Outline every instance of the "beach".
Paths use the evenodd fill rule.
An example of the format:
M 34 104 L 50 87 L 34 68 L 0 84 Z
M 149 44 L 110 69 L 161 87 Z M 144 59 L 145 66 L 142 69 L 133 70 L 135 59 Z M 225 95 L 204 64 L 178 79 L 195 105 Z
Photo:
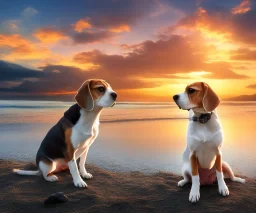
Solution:
M 140 172 L 111 172 L 93 165 L 87 165 L 88 171 L 92 173 L 94 178 L 87 181 L 88 188 L 74 188 L 71 176 L 68 172 L 62 172 L 58 174 L 60 181 L 53 183 L 46 182 L 41 176 L 22 176 L 12 173 L 12 168 L 18 168 L 35 169 L 35 166 L 27 162 L 0 160 L 0 186 L 1 190 L 0 197 L 0 213 L 15 212 L 50 212 L 132 212 L 215 212 L 251 212 L 255 211 L 256 180 L 248 178 L 246 184 L 241 184 L 228 180 L 226 181 L 231 194 L 227 197 L 223 197 L 218 194 L 218 188 L 217 184 L 201 187 L 201 197 L 199 203 L 193 204 L 189 203 L 188 199 L 191 183 L 182 188 L 177 187 L 177 183 L 182 177 L 172 173 L 162 172 L 151 174 L 144 174 Z M 56 192 L 62 192 L 70 198 L 70 201 L 66 203 L 44 205 L 44 200 L 51 194 Z
M 229 163 L 236 175 L 246 178 L 246 184 L 240 184 L 226 180 L 231 195 L 225 198 L 218 194 L 218 188 L 217 184 L 201 187 L 201 195 L 200 202 L 194 205 L 189 203 L 188 199 L 191 183 L 181 189 L 176 184 L 181 178 L 182 154 L 186 144 L 186 131 L 188 119 L 188 112 L 180 110 L 172 103 L 118 103 L 115 107 L 103 110 L 100 121 L 100 134 L 89 150 L 86 166 L 88 172 L 92 173 L 95 178 L 87 181 L 88 189 L 75 188 L 69 171 L 58 174 L 60 180 L 56 183 L 49 183 L 39 176 L 21 176 L 11 173 L 14 168 L 36 169 L 34 163 L 37 150 L 46 133 L 60 118 L 63 114 L 73 103 L 69 102 L 0 101 L 0 190 L 0 212 L 151 212 L 242 212 L 253 212 L 255 208 L 256 179 L 255 152 L 256 147 L 255 138 L 253 133 L 256 125 L 255 117 L 256 113 L 256 102 L 225 102 L 220 105 L 218 112 L 224 133 L 225 140 L 222 149 L 223 159 Z M 48 206 L 43 205 L 44 200 L 50 195 L 57 192 L 62 192 L 70 198 L 70 202 Z

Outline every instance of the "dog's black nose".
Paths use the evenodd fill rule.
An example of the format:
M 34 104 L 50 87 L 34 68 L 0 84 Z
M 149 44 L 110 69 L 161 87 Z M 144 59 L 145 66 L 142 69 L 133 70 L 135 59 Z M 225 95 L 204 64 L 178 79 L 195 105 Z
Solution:
M 111 95 L 113 98 L 113 100 L 116 100 L 117 96 L 118 95 L 114 92 L 112 92 Z
M 179 99 L 179 95 L 174 95 L 173 98 L 174 101 L 177 101 Z

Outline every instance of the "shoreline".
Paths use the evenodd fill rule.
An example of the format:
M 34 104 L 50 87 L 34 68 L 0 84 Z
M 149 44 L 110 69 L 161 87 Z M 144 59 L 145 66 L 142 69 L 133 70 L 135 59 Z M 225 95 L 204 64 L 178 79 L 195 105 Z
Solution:
M 256 178 L 246 178 L 247 182 L 245 184 L 241 184 L 227 180 L 226 181 L 230 191 L 230 196 L 224 197 L 218 194 L 218 188 L 217 184 L 201 187 L 201 197 L 199 203 L 193 204 L 189 203 L 188 199 L 191 183 L 181 188 L 177 187 L 177 182 L 183 177 L 170 173 L 164 172 L 160 172 L 152 174 L 145 174 L 138 172 L 112 172 L 105 170 L 93 165 L 87 165 L 88 172 L 92 173 L 94 177 L 92 180 L 87 180 L 88 188 L 78 188 L 74 187 L 71 176 L 68 171 L 64 172 L 58 173 L 59 181 L 54 183 L 50 183 L 46 181 L 40 176 L 22 176 L 12 173 L 12 169 L 17 168 L 35 169 L 35 165 L 28 162 L 5 160 L 0 159 L 0 186 L 1 190 L 0 197 L 0 212 L 98 212 L 242 212 L 251 212 L 255 210 Z M 43 205 L 44 200 L 50 195 L 57 192 L 62 192 L 70 198 L 70 202 L 48 206 Z

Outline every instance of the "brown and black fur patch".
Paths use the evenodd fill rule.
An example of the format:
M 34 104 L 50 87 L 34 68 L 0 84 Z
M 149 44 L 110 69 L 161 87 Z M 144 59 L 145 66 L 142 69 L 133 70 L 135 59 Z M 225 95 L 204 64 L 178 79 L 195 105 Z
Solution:
M 98 79 L 92 79 L 86 81 L 80 88 L 76 96 L 77 103 L 72 106 L 65 112 L 63 117 L 59 121 L 59 122 L 50 129 L 43 140 L 37 153 L 36 160 L 37 166 L 41 160 L 47 161 L 46 163 L 52 163 L 48 161 L 60 158 L 66 159 L 68 161 L 72 160 L 74 155 L 74 149 L 71 142 L 72 127 L 77 123 L 80 117 L 80 113 L 81 107 L 83 107 L 86 102 L 91 101 L 90 98 L 97 99 L 104 95 L 104 92 L 100 92 L 97 87 L 103 86 L 107 90 L 108 84 L 104 80 Z
M 79 119 L 80 115 L 80 110 L 81 108 L 76 104 L 72 106 L 64 113 L 64 116 L 60 119 L 58 123 L 51 128 L 43 140 L 37 153 L 36 160 L 37 165 L 39 165 L 39 161 L 44 160 L 42 161 L 47 161 L 50 159 L 55 159 L 62 158 L 67 160 L 68 161 L 72 159 L 74 152 L 73 145 L 72 147 L 71 139 L 72 127 L 76 124 Z M 52 163 L 50 162 L 45 162 L 48 163 Z

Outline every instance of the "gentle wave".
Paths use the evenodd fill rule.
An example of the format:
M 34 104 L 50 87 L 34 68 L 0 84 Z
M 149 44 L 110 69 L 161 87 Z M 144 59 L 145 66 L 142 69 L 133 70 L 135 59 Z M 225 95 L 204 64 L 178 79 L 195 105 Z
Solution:
M 149 118 L 133 119 L 124 119 L 108 120 L 102 120 L 99 122 L 104 123 L 109 123 L 124 122 L 134 122 L 149 121 L 154 121 L 169 120 L 174 120 L 187 119 L 189 118 L 180 117 L 176 117 L 178 118 L 171 117 L 173 118 Z
M 28 104 L 24 103 L 20 103 L 12 104 L 1 103 L 3 101 L 0 101 L 0 105 L 0 109 L 58 109 L 58 108 L 62 109 L 67 108 L 74 104 L 75 103 L 58 103 L 57 106 L 55 102 L 48 103 L 50 102 L 44 103 L 34 103 L 34 104 L 30 102 Z M 117 103 L 115 107 L 118 108 L 132 108 L 159 108 L 163 109 L 167 108 L 176 107 L 178 106 L 173 103 L 145 103 L 137 102 L 139 103 L 129 102 L 119 102 L 121 103 Z M 222 105 L 229 106 L 256 106 L 256 102 L 223 102 Z
M 1 106 L 0 104 L 0 109 L 5 109 L 6 107 L 6 109 L 10 108 L 23 109 L 41 109 L 54 108 L 52 109 L 61 108 L 66 108 L 68 107 L 64 105 L 56 106 L 33 106 L 17 105 L 3 105 Z

